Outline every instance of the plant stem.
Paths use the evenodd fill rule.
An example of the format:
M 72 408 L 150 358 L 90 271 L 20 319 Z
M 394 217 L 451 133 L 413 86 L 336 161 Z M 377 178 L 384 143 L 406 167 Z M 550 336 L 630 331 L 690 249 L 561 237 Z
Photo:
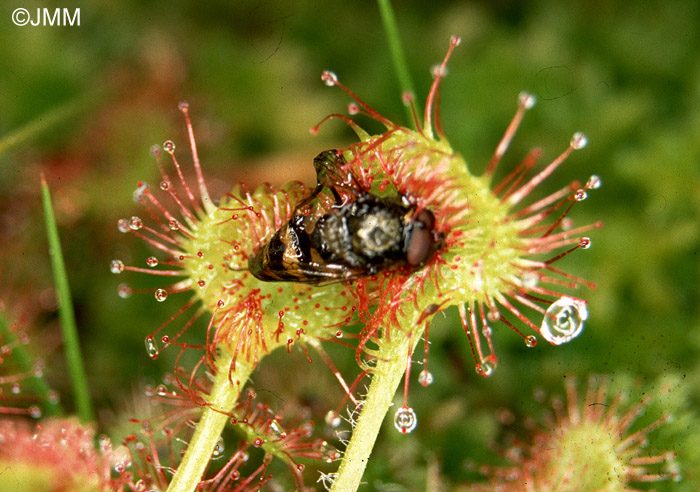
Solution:
M 222 351 L 222 357 L 217 360 L 217 371 L 212 389 L 208 399 L 209 405 L 205 406 L 201 417 L 196 426 L 194 434 L 190 441 L 182 460 L 166 492 L 193 492 L 201 480 L 221 435 L 224 427 L 230 418 L 230 413 L 238 401 L 241 390 L 254 368 L 254 363 L 237 362 L 235 370 L 231 375 L 234 385 L 229 379 L 229 367 L 232 361 L 232 357 L 228 351 Z
M 403 101 L 403 94 L 409 93 L 415 97 L 415 92 L 403 49 L 399 36 L 396 20 L 393 9 L 389 0 L 377 0 L 380 13 L 384 29 L 387 36 L 390 51 L 394 67 L 401 91 Z M 407 119 L 409 125 L 414 122 L 413 115 L 409 106 L 404 103 Z
M 94 412 L 91 401 L 80 347 L 71 295 L 56 222 L 49 189 L 43 173 L 41 179 L 42 198 L 49 249 L 55 287 L 58 299 L 58 309 L 67 362 L 75 399 L 77 414 L 82 422 L 89 422 L 94 420 Z
M 397 389 L 406 370 L 406 359 L 409 349 L 412 353 L 420 337 L 420 329 L 412 331 L 412 336 L 397 337 L 390 343 L 383 343 L 376 368 L 357 423 L 353 430 L 351 439 L 344 453 L 342 462 L 337 475 L 330 492 L 352 492 L 356 491 L 360 483 L 375 442 L 385 416 L 392 404 Z

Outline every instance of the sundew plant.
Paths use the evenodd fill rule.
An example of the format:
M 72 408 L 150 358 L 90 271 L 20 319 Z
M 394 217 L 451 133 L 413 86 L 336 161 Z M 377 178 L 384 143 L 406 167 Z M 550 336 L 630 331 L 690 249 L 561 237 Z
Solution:
M 121 306 L 109 314 L 88 310 L 71 297 L 86 286 L 72 286 L 74 256 L 62 257 L 66 213 L 84 195 L 67 193 L 53 172 L 43 172 L 40 179 L 53 283 L 37 296 L 45 310 L 56 312 L 66 361 L 41 348 L 53 339 L 34 327 L 46 322 L 6 266 L 0 334 L 0 457 L 2 490 L 109 491 L 403 490 L 590 491 L 695 490 L 700 457 L 689 441 L 698 425 L 689 406 L 693 393 L 684 380 L 695 366 L 674 367 L 664 375 L 642 368 L 693 350 L 693 338 L 666 350 L 656 336 L 643 355 L 634 343 L 634 312 L 617 326 L 629 342 L 623 348 L 602 317 L 615 314 L 608 290 L 634 251 L 617 251 L 607 240 L 620 222 L 596 201 L 605 198 L 610 173 L 615 194 L 622 188 L 605 156 L 594 150 L 606 120 L 555 121 L 569 136 L 560 140 L 527 132 L 531 119 L 544 129 L 558 98 L 578 96 L 558 64 L 511 92 L 500 93 L 485 142 L 464 146 L 461 132 L 475 133 L 470 114 L 461 105 L 471 97 L 457 67 L 470 59 L 461 54 L 476 38 L 460 29 L 430 41 L 417 90 L 407 67 L 420 65 L 403 48 L 390 4 L 379 0 L 379 14 L 389 47 L 362 56 L 381 59 L 382 69 L 343 64 L 341 54 L 330 57 L 311 83 L 335 99 L 312 105 L 305 146 L 284 177 L 265 167 L 244 183 L 220 178 L 209 170 L 211 135 L 217 133 L 196 93 L 171 99 L 172 116 L 185 130 L 155 132 L 162 144 L 150 146 L 150 168 L 137 166 L 130 192 L 103 190 L 103 213 L 120 214 L 104 243 L 86 236 L 83 243 L 111 251 L 101 270 L 111 271 L 114 288 L 100 306 Z M 84 325 L 104 323 L 109 316 L 121 320 L 122 333 L 101 338 L 108 347 L 125 343 L 129 350 L 109 352 L 85 341 Z M 101 368 L 111 357 L 142 374 L 122 389 Z M 374 93 L 376 80 L 399 80 L 394 95 L 406 113 Z M 355 260 L 393 243 L 392 258 L 368 269 Z M 0 141 L 0 152 L 43 130 L 37 123 Z M 698 229 L 689 218 L 668 230 L 677 245 Z M 271 128 L 282 128 L 290 114 L 282 110 L 264 119 Z M 70 116 L 71 109 L 60 108 L 47 116 L 45 126 Z M 139 103 L 129 105 L 136 116 L 128 132 L 139 132 Z M 94 406 L 91 392 L 106 395 L 111 404 Z M 139 308 L 138 323 L 119 313 Z M 69 374 L 70 390 L 56 375 Z M 640 283 L 626 294 L 651 288 Z M 659 198 L 644 210 L 657 211 Z M 162 86 L 178 84 L 164 76 Z M 90 271 L 90 260 L 77 265 Z

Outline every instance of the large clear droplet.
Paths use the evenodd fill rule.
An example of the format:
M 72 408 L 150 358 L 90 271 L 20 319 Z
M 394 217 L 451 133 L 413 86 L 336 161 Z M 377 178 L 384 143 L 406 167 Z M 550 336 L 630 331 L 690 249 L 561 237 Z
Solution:
M 216 459 L 221 458 L 225 450 L 225 445 L 224 441 L 222 437 L 219 437 L 219 438 L 212 452 L 212 459 Z
M 426 369 L 425 369 L 420 372 L 418 377 L 418 381 L 422 386 L 426 387 L 430 385 L 434 382 L 434 378 L 431 372 Z
M 155 359 L 158 357 L 159 351 L 158 345 L 154 337 L 149 335 L 145 339 L 145 344 L 148 355 L 153 359 Z
M 325 419 L 326 424 L 330 427 L 335 428 L 339 427 L 342 422 L 340 415 L 338 415 L 335 411 L 331 410 L 326 414 Z
M 404 434 L 410 433 L 416 428 L 417 424 L 417 417 L 413 409 L 409 407 L 403 406 L 397 410 L 394 419 L 394 424 L 396 429 L 400 432 Z
M 110 272 L 114 274 L 118 274 L 124 271 L 125 266 L 123 262 L 120 260 L 111 260 L 110 265 Z
M 166 290 L 161 288 L 159 288 L 155 290 L 154 295 L 155 299 L 159 302 L 164 302 L 167 298 L 168 294 Z
M 583 322 L 588 318 L 587 304 L 583 301 L 567 297 L 562 297 L 550 305 L 545 314 L 541 327 L 541 334 L 546 340 L 555 345 L 559 345 L 568 342 L 579 335 L 583 328 Z

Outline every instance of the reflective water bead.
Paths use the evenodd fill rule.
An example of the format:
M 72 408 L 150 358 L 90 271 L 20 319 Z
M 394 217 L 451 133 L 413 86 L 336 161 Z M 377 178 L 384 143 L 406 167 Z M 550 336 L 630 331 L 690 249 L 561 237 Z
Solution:
M 125 299 L 130 297 L 131 296 L 133 291 L 131 287 L 126 284 L 120 284 L 117 289 L 118 294 L 121 298 Z
M 179 230 L 180 226 L 179 221 L 176 219 L 170 219 L 168 224 L 170 229 L 171 230 L 175 231 Z
M 338 77 L 337 76 L 334 72 L 330 71 L 324 71 L 321 76 L 322 80 L 325 84 L 326 85 L 330 87 L 336 85 L 338 81 Z
M 328 412 L 327 413 L 325 417 L 325 421 L 327 425 L 333 428 L 335 428 L 339 427 L 342 421 L 340 416 L 339 414 L 332 410 Z
M 416 428 L 417 424 L 417 417 L 413 409 L 409 407 L 403 406 L 396 411 L 394 418 L 394 425 L 396 429 L 400 432 L 404 434 L 410 433 Z
M 583 328 L 583 322 L 588 318 L 586 302 L 568 297 L 562 297 L 551 304 L 546 311 L 541 327 L 541 334 L 546 340 L 555 345 L 559 345 L 568 342 L 579 335 Z
M 602 183 L 602 182 L 601 178 L 597 175 L 591 175 L 588 180 L 586 184 L 586 188 L 591 189 L 597 189 L 601 187 Z
M 164 289 L 160 288 L 155 290 L 154 295 L 155 299 L 159 302 L 162 302 L 166 300 L 168 295 L 167 291 Z
M 124 263 L 120 260 L 112 260 L 110 263 L 110 272 L 114 274 L 118 274 L 123 272 L 125 268 L 125 267 Z
M 225 450 L 225 443 L 222 437 L 219 437 L 219 438 L 212 452 L 212 458 L 215 459 L 220 458 L 223 454 Z
M 419 374 L 418 378 L 418 382 L 423 386 L 426 387 L 430 385 L 434 382 L 434 378 L 431 372 L 426 369 L 423 369 Z
M 145 344 L 148 355 L 153 359 L 157 358 L 159 351 L 158 345 L 154 337 L 149 335 L 145 339 Z
M 324 440 L 321 445 L 321 457 L 326 463 L 330 463 L 340 458 L 341 454 L 336 448 Z
M 578 201 L 582 201 L 586 199 L 587 198 L 587 194 L 585 190 L 583 189 L 578 189 L 574 194 L 574 200 Z
M 126 233 L 130 230 L 128 222 L 126 219 L 119 219 L 117 224 L 119 232 Z
M 533 94 L 526 92 L 521 92 L 518 97 L 520 104 L 526 109 L 531 109 L 536 103 L 536 98 Z
M 28 412 L 31 417 L 37 419 L 42 417 L 42 411 L 40 407 L 36 405 L 33 405 L 28 408 Z
M 158 265 L 158 260 L 155 256 L 151 256 L 146 259 L 146 264 L 150 267 L 154 267 Z
M 129 228 L 134 231 L 139 230 L 143 227 L 143 222 L 141 218 L 137 216 L 133 216 L 129 221 Z
M 144 193 L 149 189 L 149 185 L 145 182 L 139 182 L 137 186 L 132 195 L 132 198 L 135 203 L 140 203 L 145 200 Z
M 173 154 L 175 150 L 175 145 L 173 141 L 171 140 L 166 140 L 163 145 L 164 150 L 170 154 Z
M 582 237 L 579 243 L 579 247 L 582 249 L 589 249 L 591 245 L 591 239 L 588 237 Z
M 189 103 L 186 101 L 180 101 L 178 104 L 178 109 L 183 112 L 188 110 L 189 106 Z
M 576 132 L 572 137 L 570 144 L 573 149 L 580 149 L 584 148 L 587 144 L 588 140 L 584 133 L 580 132 Z
M 536 346 L 537 344 L 537 339 L 534 335 L 530 335 L 525 338 L 525 343 L 528 348 L 532 348 Z
M 488 359 L 486 359 L 476 366 L 476 370 L 479 375 L 486 377 L 490 377 L 493 373 L 495 369 L 495 364 Z

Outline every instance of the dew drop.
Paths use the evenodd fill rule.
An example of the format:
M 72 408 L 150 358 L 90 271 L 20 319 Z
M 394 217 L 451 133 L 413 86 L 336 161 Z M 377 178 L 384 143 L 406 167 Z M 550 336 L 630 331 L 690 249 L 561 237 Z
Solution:
M 161 147 L 155 144 L 150 147 L 150 148 L 149 152 L 152 158 L 159 159 L 161 155 Z
M 148 355 L 153 359 L 157 358 L 159 354 L 159 350 L 158 345 L 154 337 L 149 335 L 145 339 L 145 344 Z
M 129 228 L 134 231 L 139 230 L 143 227 L 143 223 L 142 219 L 137 216 L 133 216 L 129 221 Z
M 602 182 L 601 178 L 597 175 L 591 175 L 588 180 L 586 184 L 586 188 L 591 189 L 597 189 L 601 187 L 602 186 Z
M 132 294 L 133 291 L 131 287 L 126 284 L 120 284 L 117 289 L 118 296 L 124 299 L 129 298 Z
M 58 392 L 54 390 L 50 390 L 47 394 L 47 398 L 49 402 L 53 404 L 57 404 L 60 400 L 60 396 Z
M 585 301 L 578 300 L 568 297 L 562 297 L 551 304 L 546 311 L 541 327 L 541 334 L 546 340 L 555 345 L 559 345 L 568 342 L 579 335 L 583 328 L 583 322 L 588 318 L 588 313 Z
M 456 35 L 452 35 L 454 36 L 451 36 L 450 41 L 451 45 L 454 47 L 458 46 L 461 42 L 461 37 Z
M 423 369 L 419 374 L 418 378 L 418 382 L 423 386 L 426 387 L 430 385 L 434 382 L 434 378 L 431 372 L 426 369 Z
M 337 76 L 334 72 L 330 71 L 324 71 L 322 74 L 321 78 L 325 85 L 330 87 L 336 85 L 338 81 L 338 77 Z
M 151 256 L 146 259 L 146 264 L 150 267 L 154 267 L 158 265 L 158 260 L 155 256 Z
M 430 71 L 433 78 L 444 77 L 447 75 L 448 71 L 446 65 L 444 68 L 441 64 L 437 64 L 432 66 Z
M 188 110 L 189 106 L 189 103 L 186 101 L 182 101 L 178 103 L 178 108 L 179 110 L 184 112 Z
M 273 419 L 269 425 L 270 429 L 278 438 L 282 439 L 286 437 L 287 435 L 283 428 L 278 421 Z
M 162 384 L 159 384 L 156 388 L 156 394 L 159 396 L 167 396 L 168 392 L 166 385 Z
M 537 340 L 536 336 L 532 335 L 525 337 L 525 343 L 528 348 L 532 348 L 536 346 L 537 344 Z
M 37 419 L 42 417 L 42 411 L 40 407 L 36 405 L 33 405 L 28 408 L 28 412 L 31 417 Z
M 260 447 L 264 444 L 264 440 L 262 438 L 258 437 L 256 437 L 253 441 L 252 443 L 254 447 Z
M 16 383 L 12 383 L 10 389 L 11 393 L 15 395 L 20 393 L 21 391 L 21 387 L 20 383 L 14 382 Z
M 570 143 L 571 147 L 576 150 L 584 148 L 588 144 L 588 140 L 584 133 L 580 132 L 576 132 L 572 137 Z
M 180 224 L 178 220 L 176 219 L 170 219 L 168 225 L 170 229 L 171 230 L 176 231 L 180 229 Z
M 118 222 L 117 227 L 119 231 L 120 232 L 125 233 L 129 232 L 130 228 L 129 229 L 128 221 L 125 219 L 119 219 Z
M 536 97 L 532 94 L 528 92 L 521 92 L 518 97 L 520 105 L 527 109 L 531 109 L 536 103 Z
M 142 203 L 145 199 L 145 192 L 149 189 L 149 185 L 144 182 L 139 182 L 136 189 L 132 195 L 133 201 L 136 203 Z
M 341 418 L 339 414 L 332 410 L 325 415 L 325 421 L 328 426 L 332 428 L 338 428 L 342 422 Z
M 223 454 L 225 450 L 225 443 L 222 437 L 219 437 L 219 438 L 212 452 L 212 458 L 215 459 L 220 458 Z
M 589 249 L 591 246 L 591 239 L 588 237 L 582 237 L 579 243 L 579 247 L 582 249 Z
M 401 433 L 405 434 L 410 433 L 416 428 L 417 424 L 417 417 L 413 409 L 409 407 L 401 406 L 397 411 L 394 417 L 394 425 L 397 430 Z
M 164 150 L 170 154 L 173 154 L 175 150 L 175 145 L 173 141 L 171 140 L 166 140 L 163 145 Z
M 118 274 L 124 271 L 125 267 L 124 263 L 120 260 L 112 260 L 110 263 L 110 272 L 114 274 Z
M 340 452 L 334 447 L 325 441 L 323 441 L 321 445 L 321 456 L 323 460 L 327 463 L 331 463 L 336 460 L 340 458 Z
M 347 108 L 348 114 L 353 115 L 357 115 L 360 111 L 360 109 L 357 103 L 352 102 L 348 104 Z
M 163 191 L 168 191 L 172 186 L 171 182 L 167 180 L 164 180 L 160 182 L 160 189 Z
M 481 363 L 476 365 L 476 373 L 484 377 L 490 377 L 493 373 L 495 369 L 496 365 L 495 363 L 487 358 Z
M 500 312 L 499 311 L 494 309 L 487 312 L 487 319 L 493 322 L 500 320 L 501 316 Z
M 574 193 L 574 197 L 575 201 L 582 201 L 586 199 L 587 198 L 587 194 L 585 190 L 583 189 L 579 189 Z
M 155 290 L 154 295 L 155 299 L 159 302 L 162 302 L 166 300 L 168 295 L 167 291 L 164 289 L 160 288 Z

